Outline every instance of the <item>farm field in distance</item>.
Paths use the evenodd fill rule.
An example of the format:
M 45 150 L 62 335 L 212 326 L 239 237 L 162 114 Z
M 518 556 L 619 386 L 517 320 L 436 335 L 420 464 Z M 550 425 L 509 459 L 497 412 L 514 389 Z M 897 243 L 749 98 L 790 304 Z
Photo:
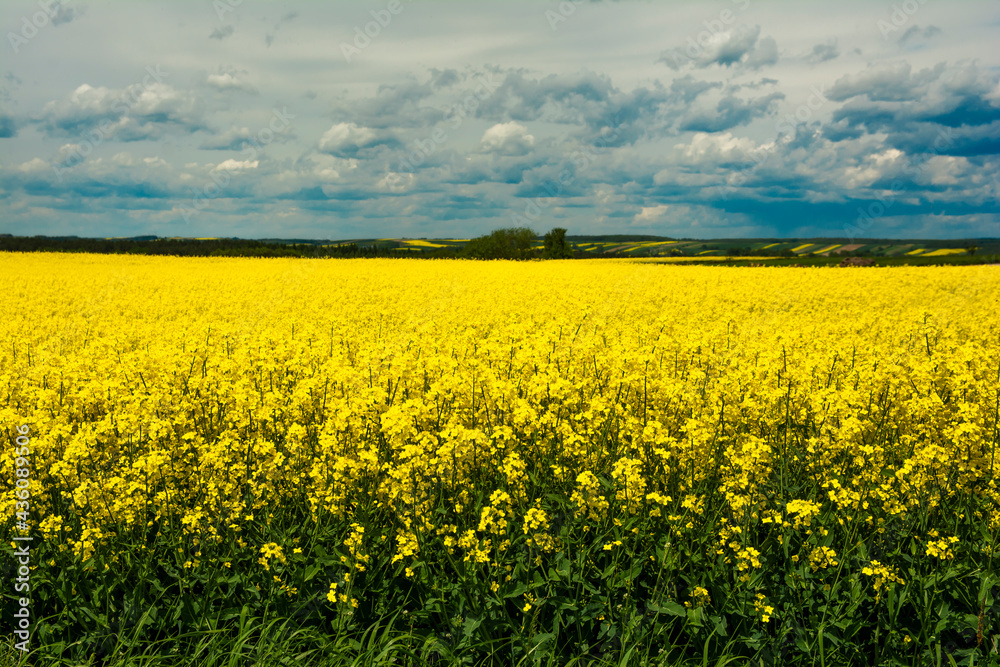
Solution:
M 227 642 L 239 664 L 343 664 L 378 653 L 401 664 L 701 664 L 705 655 L 729 655 L 740 664 L 988 664 L 1000 645 L 1000 491 L 997 484 L 1000 399 L 1000 267 L 990 265 L 829 271 L 669 264 L 624 259 L 529 262 L 392 259 L 315 260 L 4 253 L 0 261 L 2 410 L 9 443 L 27 426 L 31 453 L 4 447 L 0 463 L 31 482 L 27 509 L 13 475 L 4 477 L 5 514 L 6 563 L 15 562 L 16 537 L 32 536 L 33 664 L 96 664 L 141 655 L 144 664 L 195 664 L 205 638 Z M 1 614 L 11 619 L 17 597 L 3 596 Z
M 802 239 L 798 240 L 778 239 L 671 239 L 652 237 L 590 237 L 573 235 L 566 237 L 576 250 L 596 255 L 647 257 L 682 257 L 716 259 L 731 256 L 734 250 L 745 256 L 777 256 L 784 252 L 795 258 L 810 256 L 839 257 L 854 255 L 906 259 L 968 255 L 969 240 L 954 240 Z M 370 244 L 381 247 L 425 251 L 429 249 L 461 249 L 468 239 L 427 239 L 398 238 L 394 239 L 360 239 L 333 242 L 337 244 L 349 243 Z M 977 242 L 976 255 L 1000 255 L 1000 240 L 988 239 Z M 539 240 L 535 245 L 539 250 L 542 244 Z
M 682 239 L 628 234 L 587 236 L 569 234 L 565 237 L 570 256 L 580 259 L 617 258 L 646 258 L 656 261 L 679 261 L 712 264 L 722 262 L 738 265 L 791 266 L 834 266 L 847 257 L 869 258 L 878 266 L 979 264 L 1000 262 L 1000 238 L 934 240 L 821 238 L 817 239 Z M 113 238 L 45 237 L 16 237 L 0 234 L 0 251 L 40 251 L 178 255 L 185 256 L 357 256 L 455 258 L 466 256 L 470 239 L 444 238 L 390 238 L 320 239 L 274 238 L 256 240 L 210 237 L 191 238 L 146 236 Z M 539 257 L 544 256 L 544 238 L 537 235 L 530 245 L 530 252 Z

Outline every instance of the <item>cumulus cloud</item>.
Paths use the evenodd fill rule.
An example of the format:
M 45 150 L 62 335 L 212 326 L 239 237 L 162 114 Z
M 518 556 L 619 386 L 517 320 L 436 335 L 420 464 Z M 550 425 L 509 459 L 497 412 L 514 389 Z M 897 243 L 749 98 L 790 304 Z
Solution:
M 353 157 L 364 158 L 372 157 L 380 147 L 397 147 L 402 144 L 396 137 L 386 131 L 380 131 L 351 122 L 341 122 L 334 125 L 321 136 L 318 145 L 319 151 L 336 156 L 349 158 Z
M 689 74 L 673 80 L 670 87 L 671 96 L 679 100 L 684 104 L 690 104 L 701 94 L 709 90 L 722 87 L 722 83 L 696 80 Z
M 410 189 L 414 183 L 415 177 L 412 173 L 401 173 L 389 172 L 377 181 L 377 188 L 382 191 L 394 193 L 403 193 Z
M 807 54 L 805 58 L 807 62 L 814 64 L 825 62 L 837 58 L 840 54 L 836 39 L 832 39 L 827 42 L 814 45 L 813 49 Z
M 772 111 L 777 101 L 785 98 L 784 93 L 773 93 L 766 96 L 745 100 L 740 99 L 732 95 L 728 95 L 719 100 L 714 111 L 693 110 L 680 122 L 679 129 L 683 131 L 716 132 L 747 124 L 756 118 L 764 116 Z
M 507 155 L 525 155 L 535 143 L 534 136 L 528 133 L 527 127 L 514 121 L 494 125 L 485 131 L 480 142 L 482 150 Z
M 893 148 L 869 155 L 864 158 L 861 164 L 845 167 L 843 177 L 845 187 L 852 189 L 863 187 L 870 187 L 887 177 L 899 172 L 907 165 L 905 153 Z
M 646 207 L 642 207 L 639 213 L 635 214 L 633 218 L 633 224 L 641 224 L 659 221 L 669 208 L 669 205 L 655 205 L 657 206 Z
M 993 154 L 1000 150 L 1000 108 L 989 98 L 998 84 L 999 75 L 970 63 L 949 67 L 943 64 L 914 73 L 907 62 L 897 62 L 869 69 L 857 75 L 848 75 L 837 81 L 827 95 L 831 99 L 849 101 L 833 112 L 834 128 L 849 138 L 860 133 L 884 133 L 888 145 L 912 154 L 931 153 L 968 156 Z
M 872 64 L 865 71 L 852 75 L 846 75 L 838 79 L 827 93 L 827 97 L 835 101 L 843 101 L 853 97 L 865 96 L 874 101 L 900 101 L 912 99 L 930 83 L 939 78 L 944 70 L 944 64 L 913 73 L 909 63 L 905 61 Z
M 45 160 L 36 157 L 29 161 L 18 165 L 17 169 L 20 171 L 25 173 L 40 172 L 51 168 L 51 165 Z
M 420 83 L 413 79 L 401 83 L 379 85 L 374 96 L 366 98 L 352 100 L 348 103 L 342 101 L 335 106 L 334 111 L 339 117 L 354 118 L 359 123 L 373 128 L 424 127 L 440 120 L 442 113 L 439 109 L 421 104 L 435 92 L 431 83 Z
M 745 162 L 752 159 L 762 151 L 768 151 L 775 147 L 773 143 L 759 145 L 749 138 L 735 136 L 728 132 L 720 133 L 698 133 L 693 136 L 689 143 L 676 145 L 675 150 L 683 162 L 690 165 L 697 164 L 733 164 Z
M 241 150 L 244 143 L 250 141 L 252 136 L 251 130 L 247 127 L 238 128 L 234 126 L 229 129 L 219 134 L 208 138 L 202 142 L 199 148 L 207 150 Z
M 256 87 L 248 81 L 248 72 L 227 67 L 220 67 L 218 73 L 206 75 L 206 83 L 211 87 L 221 91 L 237 90 L 253 94 L 257 93 Z
M 663 52 L 657 62 L 662 62 L 672 69 L 678 70 L 687 65 L 702 69 L 713 64 L 728 67 L 744 67 L 750 69 L 756 69 L 777 63 L 778 57 L 777 42 L 771 37 L 760 38 L 761 26 L 742 26 L 733 29 L 710 33 L 702 33 L 705 37 L 699 36 L 699 42 L 691 38 L 686 46 L 674 48 Z
M 253 160 L 240 161 L 233 159 L 227 159 L 214 167 L 213 171 L 238 171 L 250 169 L 255 169 L 258 167 L 259 161 Z
M 967 178 L 974 177 L 977 170 L 968 158 L 951 156 L 933 156 L 923 163 L 922 175 L 929 185 L 942 186 L 957 186 L 962 184 Z
M 538 120 L 560 123 L 574 123 L 603 112 L 617 91 L 609 78 L 591 71 L 584 71 L 572 74 L 553 74 L 540 78 L 533 78 L 521 70 L 508 71 L 494 93 L 488 89 L 482 90 L 483 98 L 474 111 L 476 117 L 498 121 L 512 120 L 524 122 Z
M 87 132 L 98 133 L 102 140 L 113 138 L 124 141 L 160 138 L 172 130 L 189 133 L 204 128 L 202 108 L 193 92 L 179 90 L 165 83 L 153 81 L 147 81 L 118 90 L 81 84 L 65 100 L 48 102 L 43 108 L 39 120 L 42 131 L 51 136 L 80 136 Z

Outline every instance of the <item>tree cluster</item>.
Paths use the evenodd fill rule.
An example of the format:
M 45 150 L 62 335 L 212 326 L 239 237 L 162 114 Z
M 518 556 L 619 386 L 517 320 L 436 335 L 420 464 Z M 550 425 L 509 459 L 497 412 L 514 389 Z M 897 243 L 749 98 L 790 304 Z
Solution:
M 566 240 L 566 228 L 554 228 L 543 237 L 543 245 L 541 251 L 533 247 L 538 236 L 532 229 L 524 227 L 516 228 L 502 228 L 494 230 L 490 234 L 471 239 L 464 248 L 464 254 L 468 257 L 479 259 L 506 259 L 521 260 L 534 258 L 555 259 L 571 258 L 575 255 Z

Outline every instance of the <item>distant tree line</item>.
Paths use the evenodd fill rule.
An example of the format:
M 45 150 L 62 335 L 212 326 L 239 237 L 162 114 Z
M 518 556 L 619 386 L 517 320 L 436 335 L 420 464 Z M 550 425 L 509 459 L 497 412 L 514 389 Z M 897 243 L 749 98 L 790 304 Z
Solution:
M 142 237 L 105 239 L 96 238 L 35 236 L 23 237 L 0 234 L 0 251 L 23 252 L 51 252 L 187 256 L 338 258 L 367 257 L 402 257 L 499 259 L 568 258 L 591 255 L 574 250 L 566 241 L 566 229 L 554 228 L 544 236 L 542 249 L 535 249 L 536 233 L 529 228 L 503 228 L 471 240 L 464 247 L 430 248 L 400 248 L 383 245 L 350 243 L 341 244 L 295 243 L 228 238 L 208 239 Z
M 0 251 L 25 252 L 50 252 L 190 256 L 259 257 L 301 257 L 305 258 L 340 257 L 392 257 L 411 256 L 417 254 L 411 250 L 352 243 L 329 245 L 302 243 L 285 243 L 243 239 L 166 239 L 153 237 L 141 238 L 107 239 L 72 237 L 48 237 L 44 236 L 20 237 L 0 234 Z
M 562 259 L 579 256 L 567 242 L 566 237 L 567 230 L 563 228 L 554 228 L 543 237 L 543 245 L 540 250 L 533 247 L 538 236 L 532 229 L 524 227 L 495 229 L 490 234 L 471 239 L 464 248 L 463 253 L 466 257 L 477 259 L 509 259 L 520 260 L 536 258 L 549 259 Z

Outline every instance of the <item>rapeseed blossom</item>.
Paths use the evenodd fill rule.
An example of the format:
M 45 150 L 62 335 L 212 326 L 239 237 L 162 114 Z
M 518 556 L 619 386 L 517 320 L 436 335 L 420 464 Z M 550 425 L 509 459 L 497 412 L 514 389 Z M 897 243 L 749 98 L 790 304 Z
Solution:
M 546 568 L 571 539 L 592 540 L 601 559 L 669 543 L 677 549 L 707 535 L 701 554 L 743 583 L 763 568 L 808 561 L 814 578 L 870 576 L 876 597 L 902 581 L 896 541 L 923 534 L 927 515 L 950 537 L 934 533 L 902 548 L 932 564 L 994 547 L 942 524 L 940 518 L 1000 529 L 995 431 L 999 275 L 984 267 L 870 269 L 858 271 L 659 266 L 634 262 L 508 263 L 79 256 L 13 253 L 0 261 L 0 290 L 9 309 L 0 323 L 0 375 L 5 423 L 31 423 L 33 437 L 32 528 L 68 559 L 113 558 L 123 535 L 177 533 L 176 564 L 200 574 L 219 544 L 239 546 L 261 584 L 295 596 L 294 573 L 313 556 L 270 529 L 279 510 L 294 512 L 308 527 L 333 525 L 338 574 L 372 572 L 381 562 L 401 577 L 419 579 L 429 564 L 454 561 L 495 580 L 506 558 L 521 557 L 526 567 Z M 851 554 L 858 540 L 882 541 L 881 562 Z M 328 600 L 349 605 L 354 598 L 331 583 Z M 707 589 L 694 588 L 688 604 L 710 605 Z M 12 447 L 0 451 L 0 466 L 15 469 Z M 12 510 L 18 498 L 10 480 L 1 487 Z M 755 611 L 762 620 L 774 611 L 759 597 Z M 217 554 L 221 568 L 238 559 Z

